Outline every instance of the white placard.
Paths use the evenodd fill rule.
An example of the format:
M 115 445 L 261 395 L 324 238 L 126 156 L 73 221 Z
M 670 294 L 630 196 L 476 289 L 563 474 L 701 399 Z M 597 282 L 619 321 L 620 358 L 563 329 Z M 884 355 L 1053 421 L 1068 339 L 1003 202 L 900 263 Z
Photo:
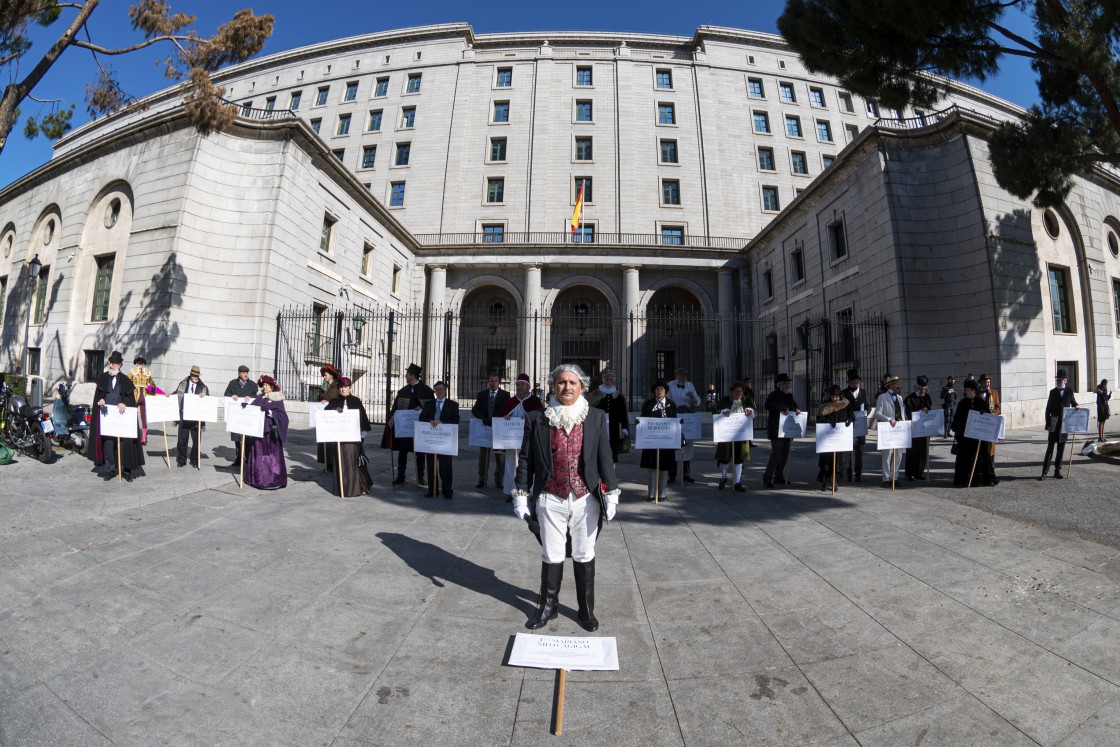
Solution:
M 218 422 L 218 407 L 223 398 L 207 396 L 201 397 L 197 395 L 183 394 L 183 420 L 189 421 Z
M 893 428 L 889 421 L 885 422 L 880 421 L 877 425 L 877 447 L 879 451 L 912 448 L 912 421 L 897 420 Z
M 575 671 L 619 671 L 616 641 L 615 637 L 563 637 L 516 633 L 508 662 L 510 666 L 517 666 L 548 669 L 563 669 Z
M 964 437 L 989 442 L 997 441 L 1003 426 L 1003 416 L 989 413 L 982 413 L 971 409 L 968 413 L 965 429 Z
M 459 425 L 442 423 L 438 426 L 433 427 L 430 423 L 418 422 L 414 434 L 414 452 L 453 456 L 458 455 Z
M 507 420 L 503 418 L 494 418 L 492 432 L 493 430 L 492 448 L 497 449 L 520 449 L 523 441 L 525 426 L 525 418 L 511 418 Z
M 349 442 L 361 442 L 360 419 L 360 411 L 356 409 L 348 409 L 341 412 L 334 410 L 324 410 L 318 413 L 316 420 L 316 441 L 320 443 Z
M 854 428 L 853 424 L 840 423 L 835 425 L 818 422 L 815 429 L 816 441 L 816 453 L 848 452 L 853 450 L 854 444 Z
M 944 411 L 940 409 L 931 409 L 926 413 L 922 413 L 920 410 L 913 413 L 912 418 L 912 439 L 917 438 L 938 437 L 944 435 Z
M 238 434 L 259 438 L 263 437 L 265 417 L 264 411 L 258 406 L 250 405 L 243 407 L 239 404 L 233 402 L 232 406 L 227 406 L 225 416 L 226 432 Z
M 702 439 L 702 419 L 700 413 L 685 413 L 678 416 L 682 423 L 682 431 L 684 438 L 690 441 L 696 441 Z
M 410 409 L 406 410 L 398 410 L 393 414 L 394 428 L 394 435 L 398 438 L 413 438 L 416 424 L 420 414 L 419 410 Z
M 136 438 L 138 434 L 137 407 L 126 407 L 123 415 L 116 405 L 107 405 L 104 413 L 100 415 L 99 431 L 101 437 Z
M 309 426 L 314 429 L 316 426 L 316 420 L 317 414 L 326 408 L 326 404 L 322 402 L 309 402 Z
M 480 419 L 472 418 L 469 423 L 468 445 L 473 447 L 486 448 L 492 448 L 493 436 L 492 428 L 488 426 Z M 491 422 L 496 422 L 496 418 Z
M 715 443 L 751 441 L 754 437 L 753 416 L 748 416 L 744 413 L 733 413 L 728 416 L 724 416 L 720 413 L 714 413 L 712 417 L 713 431 L 713 439 Z
M 635 434 L 635 448 L 644 449 L 671 449 L 675 450 L 681 448 L 681 424 L 679 420 L 674 418 L 639 417 L 636 421 Z
M 179 420 L 179 401 L 177 396 L 146 395 L 144 400 L 147 422 L 175 422 Z
M 867 436 L 869 431 L 868 414 L 867 410 L 861 410 L 853 413 L 853 437 L 858 438 Z
M 1089 432 L 1089 408 L 1083 408 L 1078 409 L 1072 408 L 1063 408 L 1063 413 L 1061 429 L 1062 433 L 1080 434 Z
M 777 415 L 780 417 L 778 437 L 781 439 L 792 439 L 805 436 L 807 432 L 808 418 L 808 412 L 802 412 L 799 416 L 792 411 L 785 415 Z

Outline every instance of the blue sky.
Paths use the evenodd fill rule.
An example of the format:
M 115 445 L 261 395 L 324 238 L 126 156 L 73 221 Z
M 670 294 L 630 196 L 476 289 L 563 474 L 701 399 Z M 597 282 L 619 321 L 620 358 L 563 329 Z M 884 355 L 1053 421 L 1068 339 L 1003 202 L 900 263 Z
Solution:
M 276 18 L 275 31 L 261 54 L 268 54 L 335 38 L 412 26 L 465 21 L 478 33 L 533 30 L 591 30 L 640 32 L 690 36 L 699 25 L 719 25 L 776 33 L 776 20 L 784 6 L 784 2 L 732 2 L 711 0 L 626 2 L 527 3 L 522 1 L 492 0 L 474 5 L 437 0 L 420 3 L 354 3 L 339 5 L 293 0 L 273 0 L 250 5 L 256 13 L 272 13 Z M 95 70 L 89 51 L 69 48 L 34 92 L 39 99 L 61 98 L 78 104 L 72 123 L 77 126 L 89 120 L 84 107 L 84 91 Z M 117 71 L 124 88 L 138 98 L 168 85 L 157 62 L 159 46 L 126 56 L 103 59 Z M 41 137 L 29 142 L 22 134 L 23 120 L 19 121 L 0 157 L 0 186 L 50 160 L 51 144 Z M 140 40 L 130 28 L 127 16 L 129 0 L 104 0 L 90 19 L 89 30 L 95 42 L 107 46 L 124 46 Z M 1026 107 L 1038 99 L 1032 70 L 1022 60 L 1006 60 L 1000 77 L 980 86 L 985 90 Z M 208 34 L 245 3 L 210 0 L 169 0 L 173 10 L 195 12 L 201 33 Z M 24 62 L 24 70 L 30 70 L 40 53 L 54 40 L 63 25 L 61 21 L 47 32 L 36 27 L 33 49 Z M 21 108 L 24 115 L 48 111 L 50 106 L 25 100 Z M 1033 35 L 1025 18 L 1006 19 L 1011 27 L 1026 35 Z

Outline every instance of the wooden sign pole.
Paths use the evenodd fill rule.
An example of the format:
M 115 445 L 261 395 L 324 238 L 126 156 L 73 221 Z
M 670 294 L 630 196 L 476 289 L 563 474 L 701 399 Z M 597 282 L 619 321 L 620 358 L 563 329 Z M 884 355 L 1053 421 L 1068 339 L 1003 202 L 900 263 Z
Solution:
M 342 471 L 341 448 L 341 442 L 336 442 L 336 448 L 338 468 L 337 470 L 339 482 L 340 498 L 345 499 L 344 479 Z
M 557 690 L 556 694 L 554 716 L 554 728 L 552 733 L 557 736 L 562 736 L 566 680 L 567 670 L 561 668 L 558 672 Z
M 837 453 L 833 451 L 832 478 L 832 495 L 835 495 L 836 491 L 836 480 L 837 458 Z
M 978 459 L 980 448 L 987 442 L 979 441 L 974 457 L 969 479 L 966 489 L 970 489 L 971 487 Z
M 123 479 L 122 474 L 122 465 L 121 440 L 119 436 L 117 438 L 117 446 L 116 453 L 118 469 L 118 480 L 120 483 Z
M 198 430 L 197 431 L 196 445 L 197 449 L 196 460 L 196 467 L 199 471 L 201 468 L 201 441 L 202 421 L 199 421 L 197 425 Z
M 240 489 L 243 490 L 244 486 L 244 479 L 245 449 L 246 438 L 245 434 L 242 434 L 241 446 L 240 457 L 241 455 L 240 464 Z
M 169 448 L 167 438 L 167 425 L 165 421 L 162 428 L 163 432 L 163 436 L 165 443 L 165 457 L 167 464 L 169 470 L 171 470 L 171 466 L 169 454 Z
M 660 448 L 655 453 L 655 481 L 654 500 L 655 504 L 659 504 L 659 493 L 661 480 L 660 479 L 660 470 L 659 466 L 660 460 Z
M 1076 433 L 1072 434 L 1072 438 L 1070 446 L 1070 455 L 1068 464 L 1067 469 L 1067 476 L 1071 471 L 1073 458 L 1075 449 L 1076 439 Z
M 891 449 L 890 465 L 891 475 L 891 484 L 892 494 L 895 490 L 896 476 L 896 459 L 897 449 Z
M 433 498 L 439 491 L 438 471 L 439 467 L 438 460 L 438 454 L 433 454 L 432 473 L 430 477 L 431 478 L 432 492 Z

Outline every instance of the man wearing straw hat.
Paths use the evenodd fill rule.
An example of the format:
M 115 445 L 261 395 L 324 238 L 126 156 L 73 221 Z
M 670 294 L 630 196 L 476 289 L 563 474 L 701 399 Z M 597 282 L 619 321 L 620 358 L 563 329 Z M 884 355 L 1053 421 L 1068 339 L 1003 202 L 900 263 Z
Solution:
M 1055 386 L 1049 393 L 1045 410 L 1045 427 L 1048 432 L 1047 445 L 1039 481 L 1046 479 L 1056 446 L 1056 459 L 1054 463 L 1054 478 L 1063 479 L 1062 471 L 1063 457 L 1068 435 L 1062 432 L 1062 425 L 1064 409 L 1070 407 L 1080 409 L 1071 387 L 1068 384 L 1068 376 L 1065 369 L 1057 369 L 1055 377 Z
M 177 465 L 183 468 L 189 461 L 192 467 L 198 467 L 199 445 L 201 423 L 197 421 L 188 421 L 183 419 L 183 397 L 188 396 L 195 396 L 204 397 L 208 395 L 208 387 L 201 381 L 200 370 L 197 365 L 193 365 L 187 378 L 180 382 L 174 393 L 179 396 L 179 409 L 180 417 L 177 444 Z M 194 440 L 193 446 L 189 443 Z
M 890 427 L 894 427 L 897 422 L 904 419 L 904 407 L 900 396 L 901 382 L 900 377 L 888 373 L 882 380 L 883 393 L 879 395 L 876 406 L 875 417 L 878 423 L 889 423 Z M 902 449 L 880 451 L 882 462 L 882 485 L 889 488 L 897 479 L 899 466 L 903 453 Z

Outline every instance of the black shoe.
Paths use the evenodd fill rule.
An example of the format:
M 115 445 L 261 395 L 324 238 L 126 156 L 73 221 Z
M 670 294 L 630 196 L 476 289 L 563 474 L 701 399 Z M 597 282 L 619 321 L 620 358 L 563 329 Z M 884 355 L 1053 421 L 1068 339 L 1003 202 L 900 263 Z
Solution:
M 513 499 L 511 495 L 509 495 L 505 497 L 505 502 L 508 503 L 512 503 Z
M 740 483 L 736 483 L 734 486 L 734 490 L 737 492 L 745 492 L 745 487 Z
M 558 597 L 560 590 L 563 573 L 563 563 L 542 563 L 540 599 L 538 609 L 532 618 L 526 622 L 526 627 L 531 630 L 535 630 L 545 626 L 550 621 L 557 617 L 559 604 Z
M 453 491 L 449 492 L 447 492 L 443 494 L 443 498 L 448 499 L 452 499 L 453 497 Z
M 424 497 L 433 498 L 437 497 L 435 493 L 429 491 L 424 494 Z
M 124 481 L 129 483 L 133 482 L 133 476 L 130 471 L 123 473 L 123 477 Z
M 181 468 L 186 466 L 186 461 L 184 460 L 177 460 L 177 467 Z
M 773 482 L 778 485 L 784 485 L 788 484 L 788 481 L 782 478 L 776 478 Z
M 398 477 L 392 481 L 392 485 L 397 485 L 404 484 L 406 480 L 404 477 Z
M 992 477 L 990 481 L 990 485 L 994 486 L 998 485 L 1000 481 L 997 477 Z
M 727 482 L 727 478 L 723 478 L 719 481 L 718 488 L 718 489 L 722 490 L 726 488 Z
M 683 482 L 688 483 L 694 483 L 695 479 L 688 475 L 683 476 Z
M 771 489 L 775 487 L 775 485 L 773 481 L 767 480 L 763 480 L 764 487 L 769 488 Z
M 884 480 L 881 484 L 883 488 L 888 488 L 892 486 L 892 481 L 888 480 Z
M 1044 473 L 1037 478 L 1039 482 L 1040 481 L 1044 481 L 1046 479 L 1047 475 Z
M 1059 472 L 1055 472 L 1054 477 L 1056 479 L 1064 479 L 1064 476 Z
M 593 612 L 594 600 L 595 560 L 584 562 L 573 562 L 577 601 L 578 605 L 577 620 L 586 631 L 593 632 L 599 629 L 599 623 Z
M 481 481 L 476 484 L 476 489 L 483 489 L 487 486 L 486 485 L 484 481 Z
M 856 475 L 854 479 L 855 479 L 855 482 L 862 482 L 862 478 L 861 475 Z
M 420 487 L 426 487 L 428 486 L 428 482 L 423 477 L 419 477 L 418 480 L 417 485 Z

